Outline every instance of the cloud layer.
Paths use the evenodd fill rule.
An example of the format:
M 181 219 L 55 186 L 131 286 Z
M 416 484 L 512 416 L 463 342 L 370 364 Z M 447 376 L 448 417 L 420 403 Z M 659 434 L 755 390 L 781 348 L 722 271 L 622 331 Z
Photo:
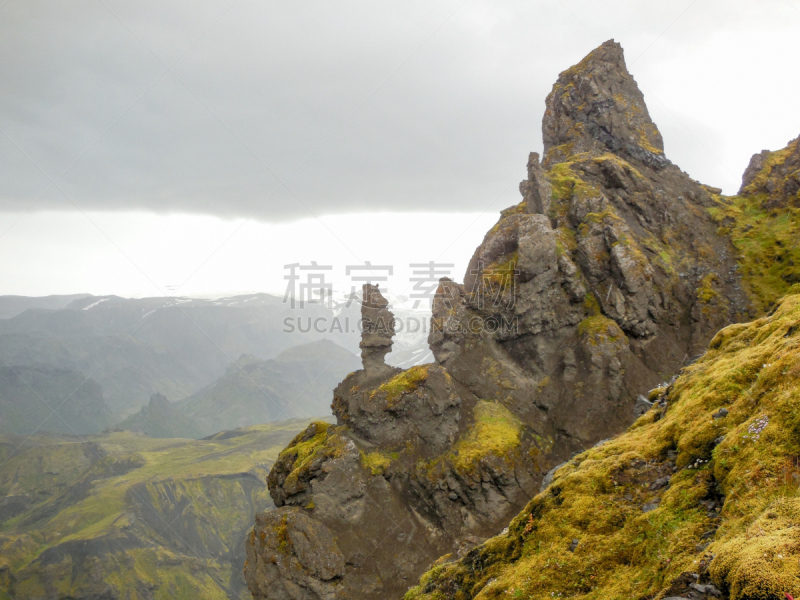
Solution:
M 800 91 L 800 84 L 785 69 L 796 61 L 800 14 L 793 1 L 662 3 L 637 1 L 596 2 L 572 0 L 540 2 L 464 0 L 384 2 L 365 1 L 288 3 L 216 0 L 188 4 L 174 0 L 127 2 L 120 0 L 10 0 L 0 11 L 0 206 L 3 211 L 64 210 L 186 212 L 281 221 L 335 213 L 387 211 L 481 212 L 523 177 L 527 152 L 541 148 L 540 124 L 545 97 L 558 74 L 607 38 L 615 37 L 626 48 L 628 61 L 663 132 L 669 157 L 696 177 L 734 192 L 748 156 L 766 146 L 777 148 L 800 132 L 800 121 L 790 99 Z M 763 58 L 783 55 L 788 63 Z

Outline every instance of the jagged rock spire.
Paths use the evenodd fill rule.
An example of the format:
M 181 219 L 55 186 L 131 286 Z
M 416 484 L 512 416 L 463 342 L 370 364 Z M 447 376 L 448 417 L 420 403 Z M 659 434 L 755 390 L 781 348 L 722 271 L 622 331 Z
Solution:
M 602 152 L 611 151 L 643 162 L 654 168 L 662 168 L 670 163 L 664 156 L 663 140 L 660 133 L 650 117 L 642 93 L 626 67 L 622 46 L 610 39 L 587 55 L 580 63 L 561 73 L 546 101 L 546 109 L 543 121 L 544 160 L 545 168 L 578 153 L 591 151 Z
M 378 285 L 364 284 L 362 289 L 363 299 L 361 311 L 362 319 L 362 338 L 360 344 L 363 369 L 369 375 L 382 373 L 390 368 L 385 362 L 385 357 L 391 350 L 393 343 L 392 339 L 395 333 L 395 326 L 394 315 L 388 308 L 388 303 L 379 290 Z

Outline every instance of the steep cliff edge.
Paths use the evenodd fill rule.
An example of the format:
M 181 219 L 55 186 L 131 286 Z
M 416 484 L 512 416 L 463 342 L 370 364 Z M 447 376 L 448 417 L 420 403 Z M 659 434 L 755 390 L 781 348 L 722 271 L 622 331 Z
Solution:
M 313 424 L 284 450 L 268 478 L 276 510 L 259 515 L 247 546 L 246 581 L 256 600 L 324 600 L 401 597 L 419 574 L 439 556 L 461 557 L 486 538 L 496 535 L 539 489 L 545 472 L 633 422 L 637 397 L 666 379 L 702 352 L 719 328 L 747 316 L 752 309 L 738 273 L 736 250 L 711 211 L 721 207 L 718 191 L 695 182 L 665 157 L 660 134 L 647 113 L 642 94 L 626 69 L 621 46 L 609 41 L 560 76 L 547 100 L 544 122 L 544 160 L 531 153 L 527 179 L 521 185 L 522 203 L 506 210 L 475 253 L 462 284 L 442 279 L 434 304 L 433 327 L 429 340 L 437 362 L 403 371 L 384 366 L 382 359 L 393 329 L 388 306 L 376 288 L 365 286 L 362 312 L 369 325 L 362 342 L 364 369 L 348 376 L 335 390 L 333 406 L 338 425 Z

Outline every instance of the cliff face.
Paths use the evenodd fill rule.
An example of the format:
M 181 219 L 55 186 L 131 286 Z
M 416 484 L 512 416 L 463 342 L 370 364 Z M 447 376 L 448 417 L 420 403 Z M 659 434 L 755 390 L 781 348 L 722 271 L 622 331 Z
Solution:
M 608 41 L 560 77 L 548 99 L 544 122 L 545 157 L 531 154 L 520 204 L 506 210 L 475 253 L 462 284 L 442 279 L 434 305 L 433 326 L 429 341 L 437 362 L 403 371 L 381 365 L 386 338 L 368 330 L 362 343 L 364 370 L 349 375 L 335 390 L 333 406 L 338 425 L 315 424 L 296 438 L 282 454 L 269 476 L 269 489 L 278 510 L 259 515 L 247 547 L 246 581 L 256 600 L 400 598 L 423 569 L 444 554 L 456 559 L 489 536 L 496 535 L 539 489 L 545 474 L 554 466 L 632 423 L 638 396 L 664 381 L 701 352 L 719 328 L 745 315 L 750 307 L 738 274 L 734 248 L 708 210 L 718 204 L 717 191 L 698 184 L 665 158 L 660 134 L 647 113 L 642 95 L 626 68 L 620 45 Z M 371 323 L 392 318 L 377 289 L 365 289 L 364 315 Z
M 513 396 L 517 405 L 541 412 L 558 433 L 580 444 L 591 443 L 625 426 L 631 417 L 630 400 L 666 378 L 701 352 L 716 330 L 745 314 L 749 304 L 740 284 L 733 246 L 727 237 L 717 235 L 718 226 L 707 212 L 715 203 L 714 192 L 689 178 L 662 155 L 660 137 L 624 64 L 620 46 L 609 41 L 576 66 L 562 74 L 548 100 L 544 127 L 546 144 L 543 165 L 533 153 L 528 161 L 528 179 L 521 184 L 523 203 L 506 211 L 473 256 L 463 287 L 447 281 L 433 313 L 439 330 L 430 337 L 436 358 L 456 379 L 468 383 L 480 397 Z M 499 352 L 510 373 L 503 376 L 513 382 L 513 391 L 503 393 L 497 380 L 492 388 L 482 363 Z M 471 334 L 466 324 L 498 316 L 519 326 L 515 330 L 492 336 Z

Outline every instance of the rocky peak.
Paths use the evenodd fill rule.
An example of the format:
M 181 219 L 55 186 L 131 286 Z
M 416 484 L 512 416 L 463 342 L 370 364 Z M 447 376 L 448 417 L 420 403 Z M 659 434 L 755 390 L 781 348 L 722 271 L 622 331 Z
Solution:
M 626 66 L 622 47 L 611 39 L 601 45 L 576 65 L 561 73 L 546 101 L 546 109 L 543 122 L 545 168 L 562 161 L 576 154 L 593 150 L 603 152 L 610 151 L 638 161 L 658 169 L 670 164 L 665 157 L 662 137 L 649 115 L 642 93 Z
M 362 338 L 360 345 L 363 368 L 367 375 L 380 375 L 392 369 L 385 362 L 385 357 L 391 350 L 395 328 L 394 314 L 388 309 L 388 302 L 381 293 L 378 285 L 363 284 L 363 298 L 361 311 L 362 317 Z
M 800 136 L 792 141 L 783 149 L 773 152 L 765 150 L 753 156 L 744 174 L 740 194 L 750 196 L 763 195 L 765 199 L 764 206 L 768 208 L 795 206 L 800 206 Z

